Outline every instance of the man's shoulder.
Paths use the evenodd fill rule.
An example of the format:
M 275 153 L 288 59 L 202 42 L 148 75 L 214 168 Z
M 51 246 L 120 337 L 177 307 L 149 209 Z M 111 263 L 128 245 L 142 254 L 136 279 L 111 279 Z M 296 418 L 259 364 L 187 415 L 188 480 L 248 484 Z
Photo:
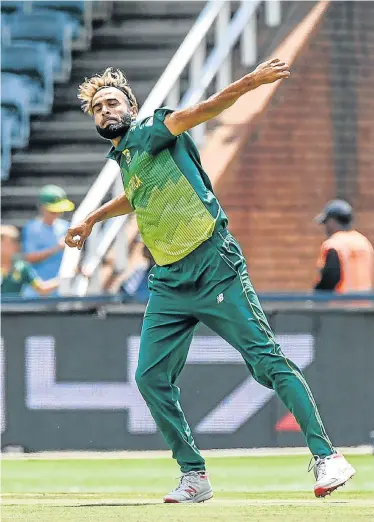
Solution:
M 174 109 L 165 106 L 157 109 L 151 114 L 142 118 L 138 120 L 130 127 L 129 131 L 130 135 L 137 131 L 149 131 L 153 129 L 155 124 L 163 124 L 165 119 L 167 115 L 173 113 Z
M 334 250 L 341 245 L 340 244 L 339 238 L 337 239 L 336 237 L 332 236 L 324 240 L 321 246 L 321 250 L 326 253 L 330 250 Z

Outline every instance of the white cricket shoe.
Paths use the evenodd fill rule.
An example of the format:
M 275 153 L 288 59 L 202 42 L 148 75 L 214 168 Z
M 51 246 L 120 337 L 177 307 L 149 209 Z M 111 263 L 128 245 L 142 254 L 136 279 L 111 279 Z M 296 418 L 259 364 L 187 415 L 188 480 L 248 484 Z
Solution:
M 330 494 L 339 487 L 344 485 L 349 479 L 353 477 L 356 472 L 352 465 L 350 465 L 341 453 L 336 453 L 324 458 L 317 458 L 313 466 L 316 483 L 314 487 L 314 492 L 316 497 L 324 497 Z
M 182 475 L 178 487 L 169 494 L 164 497 L 164 503 L 198 503 L 206 501 L 213 497 L 213 491 L 206 472 L 190 471 Z

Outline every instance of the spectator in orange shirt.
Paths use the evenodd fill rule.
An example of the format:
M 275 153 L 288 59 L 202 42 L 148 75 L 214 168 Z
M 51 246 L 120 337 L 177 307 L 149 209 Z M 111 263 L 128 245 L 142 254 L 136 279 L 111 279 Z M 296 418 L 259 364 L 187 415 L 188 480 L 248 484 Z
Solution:
M 320 271 L 320 279 L 315 285 L 315 290 L 323 290 L 334 291 L 338 293 L 359 292 L 372 291 L 374 286 L 374 250 L 368 239 L 353 228 L 353 209 L 347 201 L 337 199 L 329 202 L 315 220 L 319 223 L 324 225 L 328 239 L 323 242 L 318 261 L 318 267 Z

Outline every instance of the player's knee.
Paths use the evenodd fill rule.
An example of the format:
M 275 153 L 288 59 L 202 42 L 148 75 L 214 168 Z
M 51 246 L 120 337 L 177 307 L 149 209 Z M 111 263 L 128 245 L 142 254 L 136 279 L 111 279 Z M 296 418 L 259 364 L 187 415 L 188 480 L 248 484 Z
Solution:
M 261 371 L 258 371 L 254 372 L 253 376 L 256 381 L 260 384 L 268 388 L 272 389 L 273 387 L 273 381 L 269 375 L 264 371 L 259 370 Z
M 142 395 L 145 396 L 152 394 L 152 390 L 160 387 L 159 378 L 156 373 L 152 368 L 144 370 L 138 367 L 135 374 L 135 380 L 139 390 Z
M 145 371 L 138 367 L 135 374 L 135 379 L 137 386 L 139 390 L 142 394 L 146 392 L 149 387 L 149 379 L 148 372 Z
M 273 388 L 274 374 L 273 376 L 274 370 L 274 361 L 272 357 L 265 355 L 253 366 L 252 374 L 256 381 L 262 385 L 268 388 Z

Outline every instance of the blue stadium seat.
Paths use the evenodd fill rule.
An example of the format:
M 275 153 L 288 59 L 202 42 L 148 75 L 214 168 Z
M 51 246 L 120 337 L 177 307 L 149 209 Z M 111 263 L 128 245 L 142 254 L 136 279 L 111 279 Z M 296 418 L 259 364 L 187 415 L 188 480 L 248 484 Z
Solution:
M 4 72 L 1 78 L 1 105 L 2 119 L 7 122 L 6 130 L 8 133 L 9 140 L 12 147 L 22 148 L 27 146 L 30 134 L 29 92 L 27 82 L 16 74 Z
M 30 43 L 26 45 L 16 44 L 2 46 L 2 57 L 1 68 L 2 72 L 8 72 L 17 74 L 27 81 L 27 87 L 29 92 L 30 108 L 30 114 L 36 114 L 45 115 L 51 112 L 53 101 L 53 69 L 52 58 L 45 43 Z
M 18 13 L 8 18 L 12 43 L 43 42 L 45 43 L 52 57 L 53 65 L 54 79 L 58 81 L 66 81 L 70 78 L 72 58 L 72 26 L 68 16 L 63 13 L 48 11 L 30 14 Z
M 18 0 L 4 0 L 6 1 L 1 1 L 1 11 L 2 15 L 5 13 L 13 13 L 17 11 L 22 11 L 27 8 L 27 2 Z
M 9 173 L 11 165 L 11 142 L 12 122 L 2 110 L 1 127 L 1 180 L 5 180 L 9 178 Z
M 41 10 L 51 10 L 65 13 L 69 18 L 72 24 L 73 30 L 73 38 L 75 42 L 83 45 L 78 48 L 85 48 L 88 46 L 91 36 L 92 12 L 91 7 L 91 3 L 84 0 L 39 0 L 31 2 L 32 13 Z
M 10 32 L 9 21 L 11 17 L 10 15 L 2 14 L 1 15 L 1 45 L 9 45 L 10 43 Z

